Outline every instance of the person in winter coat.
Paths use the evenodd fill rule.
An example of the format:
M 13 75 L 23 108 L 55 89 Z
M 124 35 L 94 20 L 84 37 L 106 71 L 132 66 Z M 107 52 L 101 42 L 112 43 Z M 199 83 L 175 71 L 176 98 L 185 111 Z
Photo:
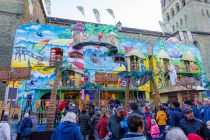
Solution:
M 120 140 L 146 140 L 146 137 L 143 135 L 144 131 L 144 123 L 143 119 L 140 115 L 136 114 L 133 114 L 129 116 L 128 119 L 128 124 L 129 132 L 125 135 L 123 139 Z
M 205 105 L 201 111 L 201 115 L 202 113 L 204 123 L 207 123 L 205 122 L 210 121 L 210 99 L 206 98 Z
M 101 116 L 101 117 L 97 125 L 97 130 L 99 139 L 101 139 L 105 138 L 105 137 L 108 133 L 107 128 L 108 120 L 110 116 L 108 110 L 104 109 L 102 109 Z
M 20 127 L 20 131 L 22 140 L 29 140 L 29 138 L 31 134 L 31 129 L 33 126 L 33 124 L 31 118 L 30 118 L 28 113 L 25 113 L 24 116 L 24 118 L 21 123 Z
M 18 114 L 15 114 L 12 119 L 11 118 L 9 125 L 10 123 L 10 130 L 11 136 L 11 140 L 16 140 L 17 136 L 18 126 L 20 125 L 20 121 L 18 119 Z
M 166 103 L 164 103 L 163 106 L 164 109 L 168 119 L 167 121 L 167 125 L 172 126 L 172 117 L 171 117 L 173 113 L 173 112 L 170 107 L 169 109 L 169 105 Z
M 100 119 L 100 108 L 96 107 L 95 108 L 95 112 L 91 119 L 91 125 L 93 126 L 94 132 L 94 136 L 95 140 L 98 140 L 98 134 L 97 129 L 97 125 Z
M 164 109 L 161 105 L 160 109 L 157 114 L 156 118 L 160 131 L 161 134 L 163 134 L 165 129 L 165 127 L 167 124 L 167 116 L 165 112 L 164 113 Z
M 147 133 L 146 130 L 147 132 L 147 124 L 144 113 L 139 109 L 138 104 L 137 102 L 133 101 L 134 102 L 130 102 L 129 105 L 130 109 L 132 110 L 132 114 L 137 114 L 143 117 L 144 123 L 144 128 L 145 126 L 144 131 L 144 135 L 148 134 Z
M 207 121 L 205 129 L 205 140 L 210 140 L 210 121 Z
M 150 132 L 151 126 L 152 114 L 149 108 L 146 106 L 144 110 L 145 117 L 147 126 L 147 137 L 150 138 Z
M 184 116 L 180 107 L 180 103 L 178 101 L 174 101 L 172 105 L 173 109 L 174 108 L 170 117 L 171 121 L 171 127 L 179 127 L 180 121 L 180 120 L 184 119 Z
M 193 103 L 189 100 L 185 100 L 183 103 L 183 108 L 190 107 L 193 109 L 193 113 L 195 118 L 202 120 L 202 117 L 199 109 L 193 106 Z
M 2 121 L 0 123 L 0 140 L 11 140 L 10 135 L 10 127 L 8 123 L 9 116 L 6 114 L 4 114 L 3 118 L 2 116 Z
M 79 127 L 76 120 L 77 117 L 75 113 L 73 112 L 68 112 L 63 119 L 63 123 L 62 121 L 56 128 L 52 136 L 51 135 L 51 140 L 82 140 L 82 138 Z
M 81 134 L 82 134 L 83 140 L 88 140 L 89 139 L 90 129 L 90 124 L 89 126 L 91 118 L 90 117 L 88 113 L 85 109 L 82 109 L 82 111 L 79 117 L 79 122 Z
M 187 135 L 192 133 L 197 134 L 204 138 L 204 125 L 202 121 L 194 117 L 194 116 L 192 108 L 185 108 L 183 109 L 183 113 L 185 117 L 185 118 L 180 121 L 180 127 L 184 132 Z
M 111 116 L 108 121 L 107 129 L 108 131 L 108 135 L 112 137 L 113 139 L 120 140 L 122 137 L 123 139 L 124 133 L 125 133 L 123 128 L 121 128 L 121 122 L 123 119 L 123 111 L 124 111 L 122 106 L 118 106 L 115 111 L 115 114 L 111 115 Z
M 154 118 L 153 120 L 152 118 L 151 123 L 151 128 L 150 133 L 151 131 L 151 137 L 152 139 L 150 140 L 158 140 L 160 133 L 159 127 L 158 126 Z

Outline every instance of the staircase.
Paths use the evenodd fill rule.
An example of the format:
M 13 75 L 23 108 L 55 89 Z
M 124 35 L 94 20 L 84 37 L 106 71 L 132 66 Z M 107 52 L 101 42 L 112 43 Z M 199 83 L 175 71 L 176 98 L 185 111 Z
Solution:
M 60 80 L 61 80 L 61 73 L 58 69 L 56 76 L 56 79 L 55 79 L 51 94 L 50 99 L 49 107 L 48 112 L 47 119 L 46 130 L 48 131 L 52 131 L 54 128 L 54 124 L 56 109 L 56 100 L 57 92 Z

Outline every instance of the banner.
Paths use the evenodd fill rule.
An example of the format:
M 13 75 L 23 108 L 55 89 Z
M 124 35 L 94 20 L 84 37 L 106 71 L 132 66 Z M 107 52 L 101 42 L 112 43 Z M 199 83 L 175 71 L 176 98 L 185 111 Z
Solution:
M 94 8 L 93 10 L 94 16 L 95 14 L 96 21 L 100 23 L 101 22 L 100 19 L 100 15 L 98 10 Z
M 109 9 L 106 9 L 109 14 L 111 15 L 114 20 L 116 26 L 116 22 L 114 12 L 112 9 L 108 8 Z
M 20 67 L 18 68 L 1 68 L 0 71 L 0 81 L 17 81 L 28 80 L 30 79 L 31 69 L 28 67 Z
M 77 8 L 83 16 L 83 20 L 85 20 L 85 12 L 83 7 L 81 6 L 77 6 Z
M 113 10 L 109 8 L 110 9 L 106 9 L 109 14 L 115 19 L 115 16 Z

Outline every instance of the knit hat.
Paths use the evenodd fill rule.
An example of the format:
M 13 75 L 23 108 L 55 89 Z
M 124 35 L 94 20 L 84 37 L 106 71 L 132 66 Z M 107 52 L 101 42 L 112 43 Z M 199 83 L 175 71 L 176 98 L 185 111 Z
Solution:
M 188 140 L 205 140 L 203 138 L 196 134 L 192 134 L 194 133 L 190 134 L 186 137 L 188 137 Z

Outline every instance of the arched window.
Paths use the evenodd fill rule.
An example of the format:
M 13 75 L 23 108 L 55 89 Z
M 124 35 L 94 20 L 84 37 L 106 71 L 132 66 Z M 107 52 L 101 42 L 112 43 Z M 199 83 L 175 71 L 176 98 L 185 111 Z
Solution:
M 182 3 L 182 7 L 184 7 L 186 4 L 185 0 L 182 0 L 181 3 Z
M 176 28 L 180 27 L 179 26 L 178 22 L 176 22 Z
M 206 12 L 208 19 L 209 17 L 209 13 L 207 9 Z
M 171 12 L 172 17 L 174 17 L 175 13 L 173 8 L 172 7 Z
M 180 8 L 179 3 L 176 3 L 176 11 L 179 12 L 180 10 Z
M 36 21 L 36 23 L 40 23 L 38 18 Z
M 201 11 L 201 15 L 204 16 L 206 16 L 204 14 L 204 10 L 202 8 Z
M 139 71 L 139 58 L 136 56 L 132 55 L 131 57 L 130 55 L 130 65 L 131 71 Z
M 172 29 L 173 27 L 173 31 L 175 31 L 175 26 L 173 24 Z
M 170 16 L 168 12 L 166 15 L 167 19 L 168 22 L 170 20 Z
M 184 15 L 185 24 L 187 25 L 187 15 Z
M 182 27 L 183 23 L 182 19 L 180 19 L 180 20 L 180 24 Z

